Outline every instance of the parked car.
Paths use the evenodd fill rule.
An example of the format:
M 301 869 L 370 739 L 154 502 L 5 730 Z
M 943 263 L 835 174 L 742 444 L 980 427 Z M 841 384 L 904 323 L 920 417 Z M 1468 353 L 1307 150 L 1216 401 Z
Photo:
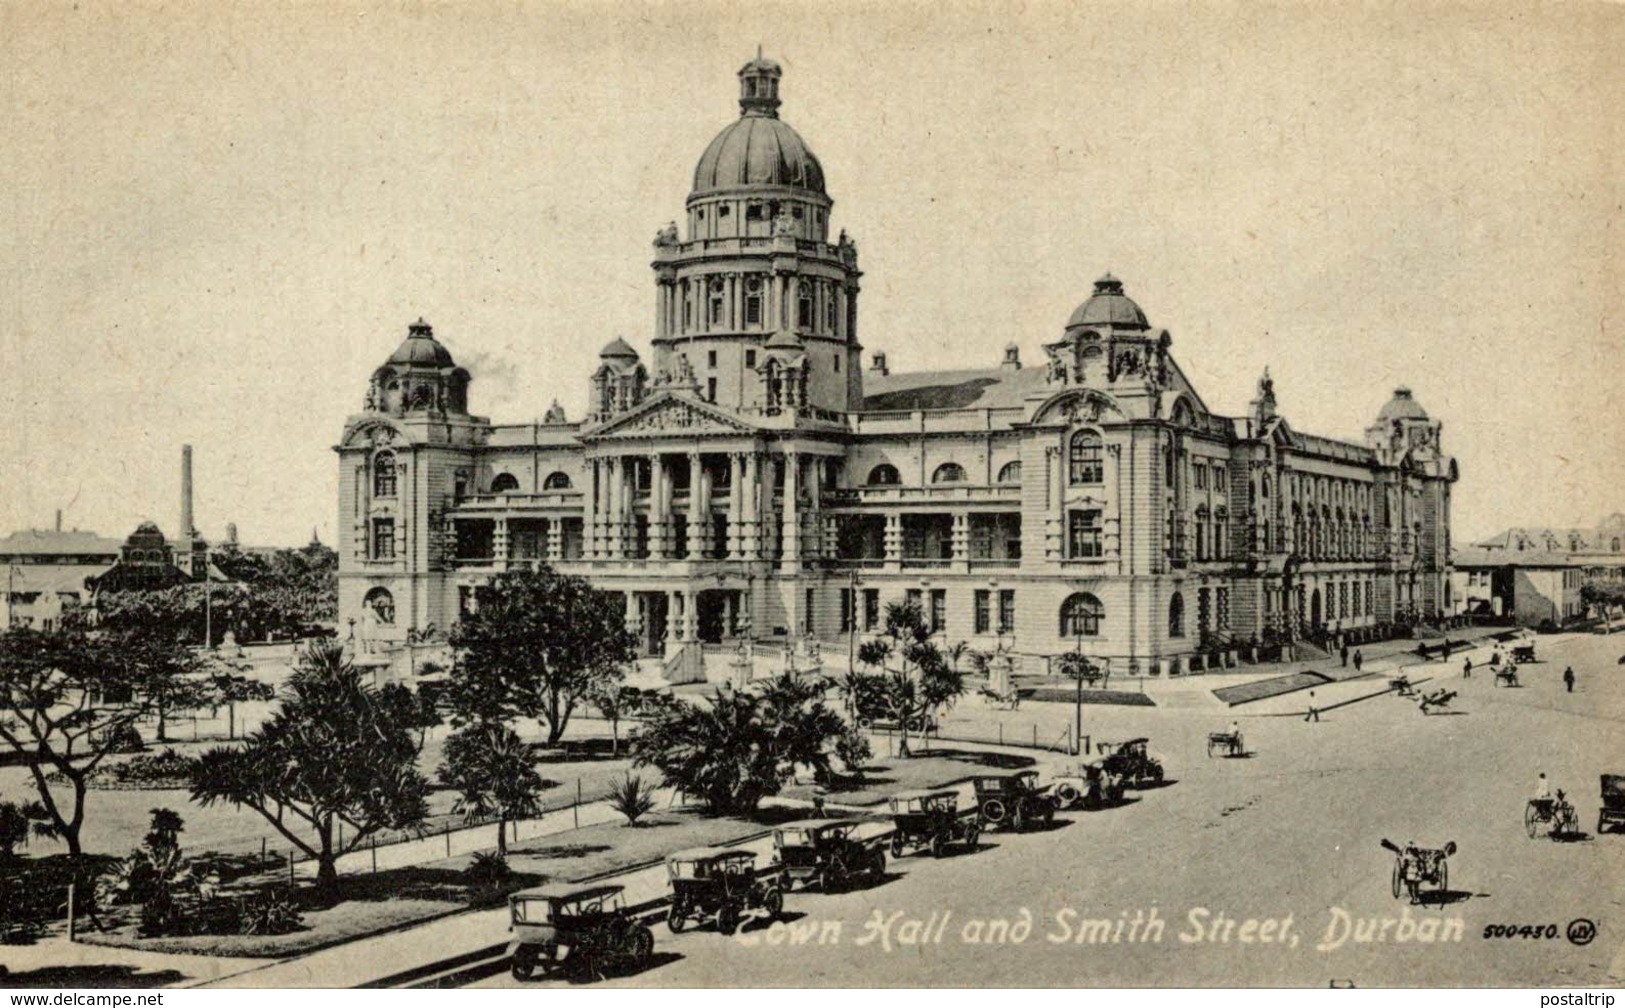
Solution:
M 1097 809 L 1121 801 L 1123 794 L 1123 785 L 1118 777 L 1106 769 L 1101 759 L 1073 763 L 1056 775 L 1054 793 L 1062 807 Z
M 898 793 L 889 799 L 894 827 L 890 842 L 891 853 L 894 858 L 901 857 L 909 848 L 928 849 L 933 856 L 942 857 L 949 845 L 958 841 L 974 851 L 983 827 L 980 812 L 974 809 L 959 811 L 957 793 L 950 790 L 918 790 Z
M 691 922 L 714 921 L 718 931 L 725 935 L 733 934 L 748 913 L 776 919 L 783 911 L 783 891 L 778 875 L 759 876 L 756 870 L 756 855 L 749 850 L 706 847 L 680 851 L 668 856 L 667 865 L 672 894 L 667 920 L 672 933 L 682 932 Z
M 991 826 L 1007 828 L 1019 832 L 1036 823 L 1050 824 L 1060 803 L 1047 785 L 1040 785 L 1038 770 L 1021 770 L 978 775 L 972 779 L 979 813 L 984 821 Z
M 862 821 L 854 819 L 811 819 L 787 823 L 774 830 L 775 864 L 782 869 L 785 889 L 790 889 L 798 882 L 809 887 L 815 884 L 824 892 L 846 887 L 861 876 L 872 882 L 880 880 L 885 872 L 885 852 L 882 847 L 887 834 L 861 834 Z
M 1164 778 L 1164 770 L 1160 761 L 1147 751 L 1148 739 L 1141 737 L 1115 744 L 1101 743 L 1099 748 L 1108 754 L 1103 758 L 1103 765 L 1107 771 L 1115 775 L 1125 787 L 1144 788 L 1160 784 Z
M 628 912 L 623 899 L 623 886 L 614 884 L 577 884 L 563 883 L 522 890 L 510 896 L 510 930 L 514 936 L 508 946 L 512 975 L 519 980 L 529 979 L 538 971 L 548 976 L 567 971 L 588 977 L 598 976 L 614 965 L 644 966 L 651 957 L 654 943 L 652 931 Z

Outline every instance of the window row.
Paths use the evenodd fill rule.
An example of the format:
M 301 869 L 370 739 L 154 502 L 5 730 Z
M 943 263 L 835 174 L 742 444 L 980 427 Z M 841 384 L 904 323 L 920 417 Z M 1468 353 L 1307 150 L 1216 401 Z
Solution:
M 900 471 L 891 464 L 882 463 L 873 467 L 867 476 L 866 486 L 887 486 L 902 485 Z M 963 466 L 954 462 L 947 462 L 939 465 L 932 471 L 931 482 L 937 484 L 966 482 L 967 474 Z M 999 470 L 996 481 L 1001 484 L 1019 483 L 1021 478 L 1021 462 L 1013 461 L 1003 465 Z

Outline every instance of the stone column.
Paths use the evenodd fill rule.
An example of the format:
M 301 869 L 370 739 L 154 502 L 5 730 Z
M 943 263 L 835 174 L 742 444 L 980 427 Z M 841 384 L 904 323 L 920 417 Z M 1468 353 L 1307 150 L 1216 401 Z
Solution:
M 675 645 L 684 640 L 682 632 L 683 618 L 683 611 L 682 607 L 683 597 L 682 593 L 677 591 L 667 592 L 667 601 L 666 639 L 669 645 Z M 676 647 L 668 646 L 668 655 L 674 653 Z
M 631 590 L 623 593 L 624 598 L 625 624 L 629 632 L 635 635 L 639 633 L 641 622 L 639 616 L 637 594 Z
M 901 528 L 901 516 L 894 513 L 887 513 L 885 517 L 884 540 L 884 559 L 886 570 L 893 571 L 900 569 L 902 554 L 903 538 Z
M 599 510 L 600 483 L 598 460 L 588 458 L 587 463 L 585 494 L 583 501 L 583 555 L 589 559 L 596 556 L 597 519 Z
M 689 590 L 683 592 L 681 596 L 683 601 L 682 613 L 683 617 L 683 640 L 698 643 L 697 622 L 697 592 Z
M 964 573 L 969 571 L 969 531 L 968 514 L 955 512 L 952 516 L 951 537 L 951 551 L 953 570 Z
M 601 556 L 613 559 L 621 557 L 621 529 L 619 520 L 622 508 L 623 487 L 620 459 L 613 457 L 603 459 L 606 487 L 604 512 L 601 533 L 602 545 L 600 551 Z
M 507 519 L 504 515 L 493 520 L 492 558 L 495 569 L 500 571 L 507 569 L 509 557 L 509 533 Z
M 649 555 L 651 559 L 663 559 L 666 553 L 670 524 L 670 490 L 666 483 L 668 474 L 661 455 L 657 452 L 649 455 L 649 463 L 651 472 L 648 523 Z
M 728 515 L 726 556 L 730 559 L 743 559 L 743 504 L 745 495 L 743 487 L 745 481 L 743 453 L 729 453 L 729 459 L 731 484 Z
M 798 497 L 800 485 L 799 472 L 801 461 L 799 453 L 789 452 L 785 454 L 785 480 L 783 492 L 783 511 L 781 572 L 799 572 L 801 563 L 800 536 L 800 514 Z
M 687 546 L 691 561 L 702 559 L 711 542 L 711 483 L 709 471 L 703 465 L 704 456 L 696 451 L 689 454 L 690 474 L 690 503 Z
M 761 555 L 762 538 L 760 533 L 762 492 L 767 481 L 762 474 L 758 454 L 752 452 L 743 456 L 744 462 L 744 480 L 738 489 L 742 498 L 742 532 L 741 553 L 746 560 L 758 560 Z

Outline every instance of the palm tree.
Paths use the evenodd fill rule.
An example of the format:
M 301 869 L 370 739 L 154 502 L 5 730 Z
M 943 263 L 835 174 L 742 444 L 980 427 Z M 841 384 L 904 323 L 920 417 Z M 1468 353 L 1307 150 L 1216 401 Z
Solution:
M 452 808 L 472 824 L 495 817 L 497 821 L 497 855 L 506 856 L 506 827 L 509 821 L 540 815 L 539 793 L 557 783 L 542 778 L 535 768 L 531 747 L 505 724 L 474 724 L 448 737 L 445 744 L 445 761 L 436 772 L 441 782 L 460 793 Z

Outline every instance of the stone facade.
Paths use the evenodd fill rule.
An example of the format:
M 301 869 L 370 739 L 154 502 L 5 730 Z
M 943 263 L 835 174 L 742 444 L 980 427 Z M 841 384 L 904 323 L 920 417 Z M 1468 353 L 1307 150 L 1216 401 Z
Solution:
M 1153 327 L 1116 278 L 1104 276 L 1031 368 L 1013 343 L 986 369 L 893 374 L 881 353 L 861 368 L 858 248 L 844 232 L 829 240 L 831 206 L 817 158 L 778 114 L 779 66 L 760 57 L 741 69 L 741 115 L 703 153 L 687 203 L 685 236 L 673 222 L 654 238 L 656 317 L 648 362 L 621 338 L 607 345 L 589 381 L 589 414 L 570 422 L 555 405 L 540 424 L 500 425 L 470 413 L 470 379 L 422 320 L 371 380 L 364 411 L 348 419 L 340 443 L 340 612 L 369 650 L 387 650 L 452 624 L 493 572 L 542 561 L 625 595 L 628 621 L 652 655 L 680 642 L 837 636 L 874 629 L 887 602 L 917 600 L 946 640 L 1044 655 L 1079 648 L 1129 672 L 1167 669 L 1204 645 L 1365 627 L 1448 612 L 1449 500 L 1457 466 L 1442 450 L 1439 425 L 1401 388 L 1357 444 L 1298 432 L 1279 413 L 1267 372 L 1247 417 L 1214 415 L 1178 367 L 1169 331 Z

